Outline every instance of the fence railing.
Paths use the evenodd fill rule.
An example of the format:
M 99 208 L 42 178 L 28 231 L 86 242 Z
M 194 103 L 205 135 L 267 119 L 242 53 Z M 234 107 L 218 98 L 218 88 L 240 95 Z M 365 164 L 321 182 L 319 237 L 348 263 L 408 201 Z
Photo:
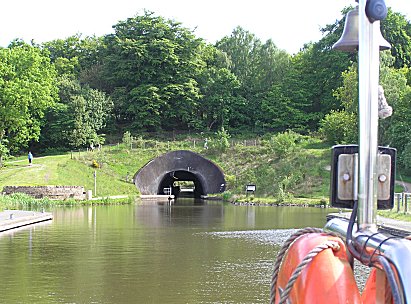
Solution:
M 394 196 L 394 211 L 395 209 L 398 213 L 401 212 L 402 212 L 406 214 L 409 213 L 410 208 L 409 204 L 411 204 L 411 193 L 407 192 L 403 192 L 401 193 L 395 193 Z
M 145 140 L 134 140 L 127 144 L 129 147 L 127 148 L 131 150 L 138 149 L 165 149 L 167 150 L 179 148 L 182 149 L 206 149 L 210 147 L 210 140 L 204 139 L 187 139 L 182 141 L 172 141 L 174 140 L 167 141 Z M 245 140 L 233 139 L 229 139 L 230 147 L 239 146 L 244 146 L 248 147 L 257 146 L 261 146 L 262 142 L 260 139 L 249 139 Z M 115 144 L 107 144 L 93 148 L 94 151 L 100 149 L 104 150 L 111 149 L 115 149 L 120 147 L 120 142 Z M 91 151 L 93 149 L 87 149 L 87 151 Z
M 162 141 L 150 139 L 141 139 L 137 138 L 127 143 L 113 143 L 101 145 L 96 145 L 85 148 L 74 149 L 70 151 L 72 159 L 80 159 L 90 157 L 90 153 L 99 152 L 120 150 L 125 148 L 130 150 L 136 150 L 140 149 L 145 150 L 153 150 L 158 152 L 165 151 L 184 150 L 188 149 L 199 150 L 205 150 L 212 147 L 212 140 L 204 138 L 191 138 L 184 140 L 178 140 Z M 264 143 L 261 139 L 257 138 L 255 139 L 247 139 L 243 140 L 239 139 L 230 139 L 229 141 L 231 150 L 240 146 L 245 147 L 253 147 L 260 146 Z

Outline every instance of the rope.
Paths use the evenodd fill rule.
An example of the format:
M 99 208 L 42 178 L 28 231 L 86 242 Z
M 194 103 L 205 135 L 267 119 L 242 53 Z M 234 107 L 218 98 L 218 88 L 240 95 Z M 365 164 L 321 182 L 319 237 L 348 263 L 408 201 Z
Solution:
M 274 266 L 272 275 L 270 295 L 270 304 L 275 304 L 276 290 L 275 290 L 277 283 L 279 270 L 283 259 L 288 249 L 293 242 L 298 238 L 306 234 L 315 233 L 324 233 L 323 229 L 317 228 L 308 227 L 303 229 L 299 230 L 288 238 L 284 243 L 281 248 L 277 256 Z M 338 236 L 332 232 L 325 234 L 332 236 Z M 317 248 L 316 246 L 313 250 Z
M 275 303 L 275 297 L 276 295 L 275 288 L 277 284 L 278 275 L 281 264 L 286 252 L 291 244 L 292 243 L 299 237 L 306 234 L 313 233 L 321 233 L 325 232 L 323 230 L 319 228 L 314 228 L 308 227 L 303 229 L 299 230 L 288 238 L 283 245 L 280 250 L 278 254 L 275 262 L 273 271 L 272 276 L 271 284 L 270 299 L 270 303 L 273 304 Z
M 378 116 L 380 119 L 384 119 L 392 115 L 392 107 L 388 105 L 384 94 L 384 90 L 382 86 L 380 84 L 378 87 Z
M 326 249 L 330 248 L 334 250 L 335 251 L 339 251 L 340 247 L 338 243 L 334 241 L 328 241 L 315 247 L 311 250 L 294 271 L 281 295 L 279 302 L 279 304 L 281 304 L 285 303 L 289 296 L 289 294 L 294 284 L 303 270 L 313 259 L 315 257 L 321 252 Z

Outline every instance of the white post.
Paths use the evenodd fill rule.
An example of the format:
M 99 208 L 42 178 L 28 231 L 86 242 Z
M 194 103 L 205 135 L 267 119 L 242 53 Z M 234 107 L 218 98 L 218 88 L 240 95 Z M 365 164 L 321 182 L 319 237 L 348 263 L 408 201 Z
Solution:
M 95 198 L 97 194 L 96 190 L 97 188 L 96 175 L 96 171 L 95 169 L 93 176 L 94 174 L 94 194 Z

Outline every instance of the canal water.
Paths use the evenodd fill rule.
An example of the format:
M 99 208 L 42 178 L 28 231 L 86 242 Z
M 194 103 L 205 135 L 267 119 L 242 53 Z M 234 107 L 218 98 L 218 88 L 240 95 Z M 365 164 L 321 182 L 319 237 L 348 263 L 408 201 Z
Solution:
M 153 203 L 138 203 L 134 205 L 60 208 L 53 210 L 54 221 L 10 232 L 0 234 L 0 303 L 177 303 L 268 303 L 272 266 L 278 250 L 286 238 L 297 229 L 305 227 L 323 227 L 328 209 L 314 208 L 235 206 L 219 202 L 186 200 L 172 205 Z

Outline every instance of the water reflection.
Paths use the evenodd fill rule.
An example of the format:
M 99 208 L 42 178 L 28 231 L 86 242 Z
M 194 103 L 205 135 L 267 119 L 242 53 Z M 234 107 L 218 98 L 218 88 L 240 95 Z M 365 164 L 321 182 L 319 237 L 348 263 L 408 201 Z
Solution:
M 220 202 L 200 201 L 191 202 L 184 200 L 171 205 L 162 203 L 74 208 L 60 208 L 53 210 L 54 220 L 48 223 L 0 235 L 0 290 L 0 303 L 217 303 L 266 303 L 268 299 L 270 278 L 273 260 L 280 245 L 295 229 L 308 226 L 323 227 L 327 210 L 323 209 L 234 206 Z

